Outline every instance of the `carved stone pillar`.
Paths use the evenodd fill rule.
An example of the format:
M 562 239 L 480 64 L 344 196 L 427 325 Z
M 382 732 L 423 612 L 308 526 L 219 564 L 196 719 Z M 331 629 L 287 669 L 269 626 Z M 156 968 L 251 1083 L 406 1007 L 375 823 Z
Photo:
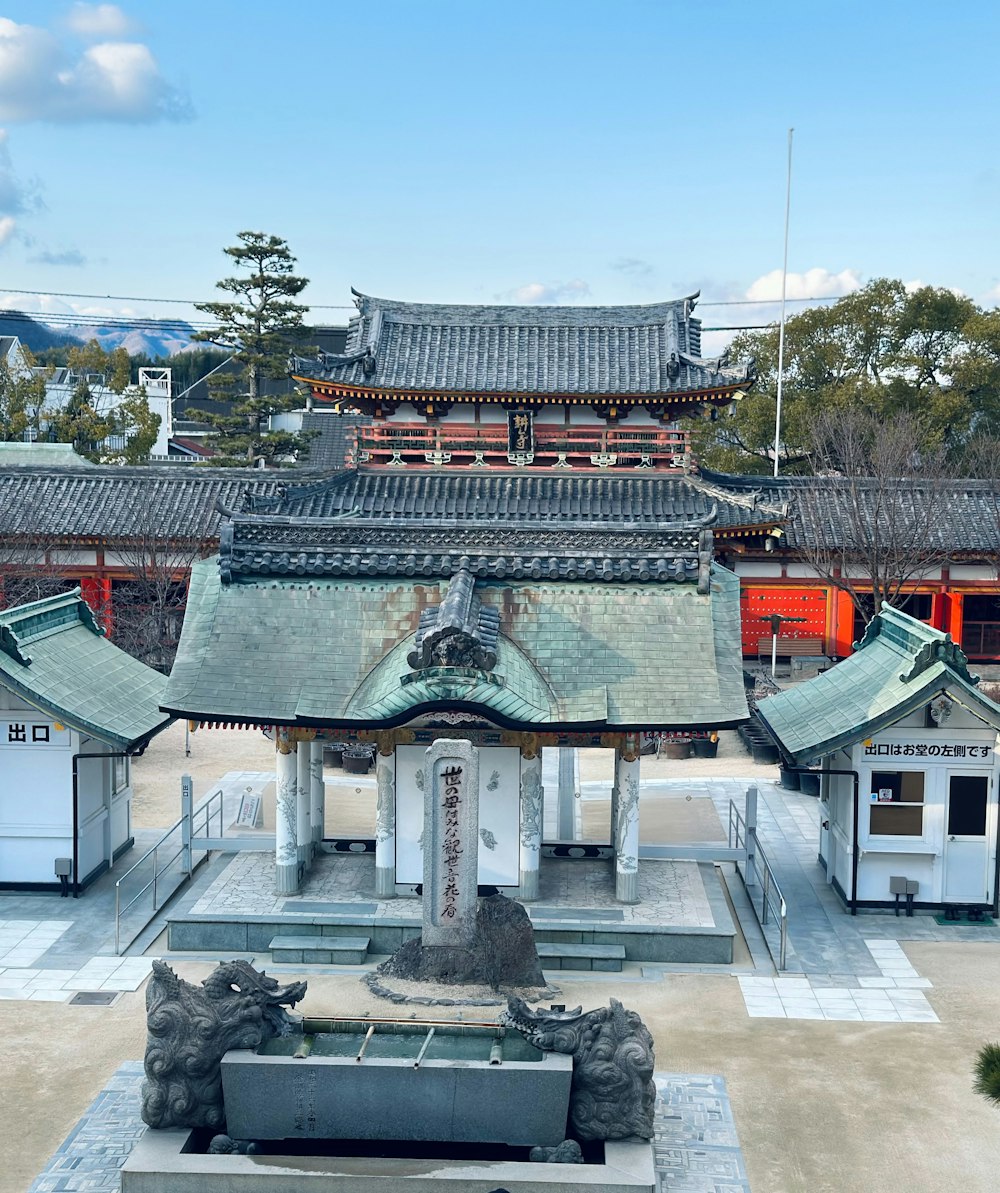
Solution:
M 616 849 L 616 832 L 619 797 L 619 774 L 620 750 L 616 748 L 614 754 L 613 776 L 611 794 L 610 824 L 609 830 L 613 856 Z
M 378 898 L 391 898 L 395 896 L 396 869 L 395 864 L 395 830 L 396 808 L 395 773 L 395 751 L 393 746 L 387 744 L 388 753 L 383 753 L 381 746 L 376 754 L 376 785 L 377 793 L 376 816 L 376 894 Z
M 319 849 L 325 835 L 325 785 L 323 777 L 323 742 L 315 739 L 309 745 L 309 759 L 311 798 L 311 832 L 314 852 Z
M 304 871 L 308 870 L 311 864 L 312 856 L 311 803 L 310 750 L 311 743 L 300 741 L 297 752 L 296 826 L 297 858 Z
M 639 903 L 639 796 L 640 768 L 638 739 L 631 741 L 631 734 L 622 750 L 616 752 L 616 784 L 618 793 L 615 805 L 614 834 L 616 897 L 619 902 L 631 904 Z
M 538 899 L 540 855 L 543 831 L 543 803 L 542 762 L 540 749 L 524 750 L 520 762 L 520 822 L 519 881 L 521 902 L 529 902 Z
M 288 740 L 287 730 L 278 730 L 276 738 L 276 764 L 275 859 L 276 891 L 277 895 L 295 895 L 299 888 L 299 866 L 297 852 L 297 763 L 296 742 Z

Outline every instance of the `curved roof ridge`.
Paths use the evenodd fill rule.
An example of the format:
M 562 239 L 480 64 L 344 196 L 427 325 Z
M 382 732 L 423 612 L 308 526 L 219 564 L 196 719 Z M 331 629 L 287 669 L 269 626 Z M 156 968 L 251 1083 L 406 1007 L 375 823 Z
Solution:
M 632 326 L 658 322 L 678 314 L 685 318 L 691 316 L 701 291 L 679 298 L 644 304 L 558 304 L 448 303 L 414 302 L 368 295 L 352 287 L 361 318 L 373 317 L 378 313 L 389 322 L 439 323 L 443 321 L 458 324 L 520 324 L 577 326 L 612 325 Z

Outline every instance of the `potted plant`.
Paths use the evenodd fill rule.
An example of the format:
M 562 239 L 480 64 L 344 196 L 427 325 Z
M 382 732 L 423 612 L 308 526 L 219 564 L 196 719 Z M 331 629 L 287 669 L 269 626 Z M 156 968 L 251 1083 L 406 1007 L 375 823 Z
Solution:
M 366 774 L 370 770 L 373 751 L 371 746 L 363 743 L 350 743 L 343 748 L 343 767 L 346 772 L 354 774 Z
M 691 740 L 695 758 L 716 758 L 718 751 L 718 744 L 719 740 L 717 731 L 713 731 L 705 737 L 696 737 Z
M 692 750 L 691 739 L 687 738 L 676 738 L 674 739 L 666 739 L 663 744 L 662 751 L 667 758 L 677 760 L 682 760 L 690 757 Z
M 344 743 L 340 742 L 334 742 L 336 743 L 324 744 L 323 751 L 323 762 L 325 767 L 332 768 L 339 768 L 343 766 Z

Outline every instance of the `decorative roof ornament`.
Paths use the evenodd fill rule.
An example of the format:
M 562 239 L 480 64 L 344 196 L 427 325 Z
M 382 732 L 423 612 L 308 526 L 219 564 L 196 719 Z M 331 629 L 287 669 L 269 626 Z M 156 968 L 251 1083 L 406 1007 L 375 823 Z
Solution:
M 482 671 L 490 671 L 496 666 L 499 613 L 496 609 L 484 607 L 474 589 L 475 580 L 468 566 L 461 566 L 450 581 L 447 592 L 439 604 L 422 610 L 414 648 L 407 656 L 407 662 L 415 670 L 445 667 L 473 668 Z M 462 565 L 469 563 L 463 558 Z

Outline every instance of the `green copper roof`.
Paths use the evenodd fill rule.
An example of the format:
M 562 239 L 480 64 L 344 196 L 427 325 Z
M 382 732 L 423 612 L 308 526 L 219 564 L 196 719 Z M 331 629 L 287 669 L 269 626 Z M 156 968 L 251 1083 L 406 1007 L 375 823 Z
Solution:
M 130 749 L 166 727 L 172 718 L 159 710 L 167 678 L 120 650 L 105 638 L 78 590 L 0 612 L 0 682 L 26 702 L 72 727 L 122 749 Z
M 459 704 L 480 709 L 486 718 L 507 726 L 692 726 L 730 723 L 746 717 L 739 632 L 739 580 L 725 569 L 713 567 L 711 593 L 700 595 L 694 586 L 585 582 L 476 582 L 476 596 L 500 615 L 496 666 L 487 672 L 459 665 L 412 670 L 406 656 L 414 648 L 421 612 L 445 598 L 449 581 L 400 579 L 239 580 L 221 585 L 216 559 L 194 566 L 182 641 L 162 707 L 193 719 L 254 720 L 265 723 L 401 724 L 425 709 Z
M 920 708 L 939 692 L 948 689 L 985 721 L 1000 728 L 1000 707 L 978 690 L 975 677 L 968 673 L 967 659 L 950 636 L 884 604 L 879 615 L 870 623 L 855 653 L 827 672 L 760 702 L 759 714 L 794 765 L 809 765 L 841 748 L 871 736 Z
M 86 468 L 97 467 L 88 460 L 77 454 L 72 444 L 28 443 L 13 441 L 0 443 L 0 466 L 63 467 Z

